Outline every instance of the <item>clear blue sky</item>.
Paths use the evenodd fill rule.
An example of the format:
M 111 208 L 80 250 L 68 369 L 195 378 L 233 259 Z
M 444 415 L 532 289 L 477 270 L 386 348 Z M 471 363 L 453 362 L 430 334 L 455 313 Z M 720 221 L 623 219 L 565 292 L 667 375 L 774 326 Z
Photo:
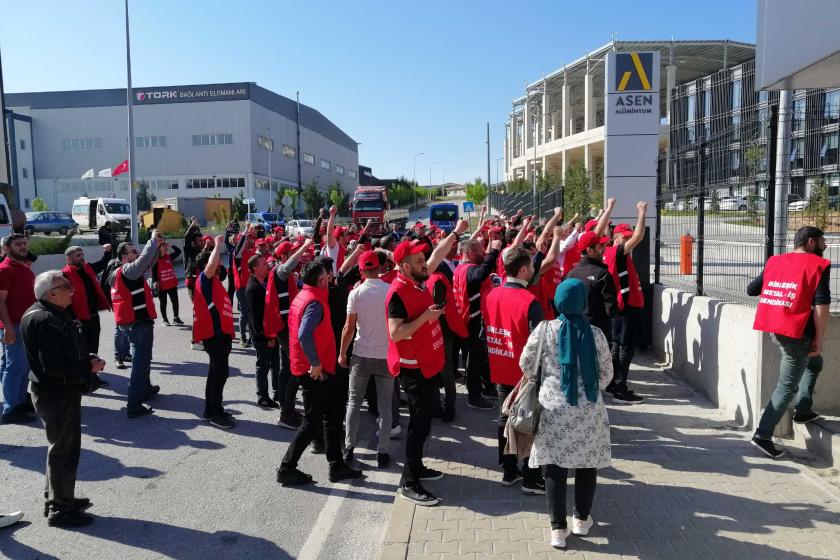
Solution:
M 614 31 L 620 39 L 726 39 L 755 42 L 755 0 L 704 0 L 701 9 L 679 1 L 521 1 L 475 0 L 283 2 L 262 0 L 130 0 L 134 86 L 250 81 L 292 98 L 299 89 L 302 102 L 319 110 L 360 143 L 360 164 L 371 166 L 378 177 L 412 176 L 414 154 L 424 152 L 417 162 L 417 181 L 426 184 L 433 161 L 432 179 L 463 182 L 486 175 L 485 123 L 490 121 L 492 181 L 496 179 L 496 158 L 503 154 L 503 127 L 511 99 L 522 94 L 524 85 L 609 41 Z M 123 7 L 121 0 L 0 0 L 0 35 L 6 92 L 125 87 Z

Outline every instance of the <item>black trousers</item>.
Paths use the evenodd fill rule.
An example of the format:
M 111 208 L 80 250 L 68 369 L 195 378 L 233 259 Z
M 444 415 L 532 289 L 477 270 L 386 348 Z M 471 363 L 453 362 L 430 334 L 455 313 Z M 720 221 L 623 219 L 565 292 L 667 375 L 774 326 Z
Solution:
M 291 373 L 289 350 L 289 336 L 288 327 L 282 331 L 278 337 L 280 364 L 278 383 L 275 387 L 274 399 L 281 405 L 281 413 L 284 415 L 289 415 L 295 412 L 295 405 L 296 397 L 299 386 L 299 379 Z
M 476 399 L 481 397 L 482 390 L 489 390 L 492 386 L 490 381 L 489 362 L 487 351 L 487 340 L 480 336 L 471 327 L 469 338 L 467 344 L 468 354 L 466 368 L 466 383 L 469 399 Z
M 204 417 L 211 418 L 222 413 L 223 390 L 229 375 L 229 357 L 232 346 L 232 338 L 227 333 L 204 340 L 204 348 L 209 357 L 208 374 L 205 391 L 205 402 Z
M 400 483 L 402 486 L 415 487 L 420 485 L 420 477 L 422 466 L 423 447 L 430 433 L 432 418 L 432 412 L 435 402 L 439 398 L 438 387 L 438 382 L 436 378 L 426 379 L 419 369 L 401 369 L 399 375 L 402 386 L 407 396 L 410 415 L 406 439 L 406 447 L 404 468 Z
M 504 450 L 507 443 L 507 439 L 504 434 L 504 429 L 508 419 L 508 415 L 502 413 L 502 409 L 504 402 L 515 387 L 511 385 L 497 384 L 499 402 L 498 443 L 498 450 L 499 464 L 502 466 L 505 473 L 516 471 L 518 466 L 517 454 L 505 454 Z M 522 460 L 522 467 L 521 471 L 525 480 L 532 481 L 538 478 L 538 469 L 531 469 L 528 465 L 528 459 L 527 457 Z
M 235 291 L 235 282 L 233 272 L 233 266 L 228 266 L 227 269 L 227 293 L 229 298 L 231 302 L 233 302 Z
M 268 347 L 268 340 L 261 336 L 254 335 L 253 340 L 257 358 L 256 365 L 256 393 L 258 398 L 269 398 L 268 387 L 269 371 L 271 375 L 271 385 L 275 395 L 279 393 L 280 357 L 280 351 L 279 344 L 275 343 L 274 347 Z
M 158 296 L 162 319 L 168 322 L 167 309 L 167 296 L 172 303 L 173 317 L 175 318 L 179 318 L 179 307 L 178 290 L 177 287 L 166 290 L 160 290 Z
M 281 469 L 287 471 L 295 469 L 301 456 L 312 440 L 325 440 L 326 457 L 331 467 L 342 462 L 341 448 L 344 437 L 343 425 L 345 410 L 340 389 L 335 375 L 327 374 L 324 380 L 316 381 L 306 373 L 298 378 L 302 391 L 304 410 L 303 422 L 290 443 L 281 463 Z
M 457 393 L 455 383 L 455 377 L 457 365 L 454 359 L 454 349 L 457 336 L 446 326 L 442 331 L 444 343 L 445 361 L 444 367 L 438 378 L 439 387 L 444 391 L 443 409 L 454 412 Z M 440 402 L 439 397 L 436 401 L 436 409 L 440 409 Z
M 44 426 L 49 444 L 47 456 L 45 499 L 57 509 L 72 507 L 75 496 L 75 485 L 80 454 L 81 438 L 81 408 L 82 388 L 77 386 L 64 386 L 59 388 L 41 389 L 38 394 L 33 394 L 33 405 Z
M 101 330 L 99 314 L 95 313 L 88 319 L 81 322 L 83 336 L 91 353 L 98 354 L 100 334 Z
M 566 502 L 568 469 L 554 465 L 543 465 L 546 488 L 546 495 L 551 525 L 552 529 L 566 529 L 567 525 L 566 518 Z M 585 468 L 583 469 L 575 469 L 575 517 L 582 520 L 589 516 L 592 507 L 597 481 L 597 468 Z
M 611 350 L 614 370 L 614 376 L 612 382 L 619 391 L 626 390 L 629 371 L 642 328 L 641 321 L 641 309 L 627 306 L 613 318 Z

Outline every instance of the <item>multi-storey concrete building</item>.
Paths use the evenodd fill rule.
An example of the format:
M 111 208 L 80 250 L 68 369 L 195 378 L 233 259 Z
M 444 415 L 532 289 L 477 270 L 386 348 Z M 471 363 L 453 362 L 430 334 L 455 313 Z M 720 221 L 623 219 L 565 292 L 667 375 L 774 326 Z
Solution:
M 660 51 L 661 69 L 661 112 L 660 148 L 667 149 L 669 140 L 668 124 L 672 90 L 679 84 L 695 80 L 721 69 L 738 65 L 754 57 L 754 45 L 726 40 L 714 41 L 613 41 L 527 85 L 525 95 L 514 100 L 506 128 L 505 157 L 505 180 L 520 178 L 531 179 L 534 171 L 539 175 L 545 172 L 562 177 L 570 165 L 579 162 L 592 171 L 602 162 L 604 155 L 604 123 L 605 73 L 604 60 L 609 51 Z
M 321 189 L 338 182 L 345 192 L 352 192 L 358 184 L 358 143 L 316 110 L 251 83 L 235 83 L 188 86 L 134 88 L 134 169 L 137 182 L 145 182 L 156 197 L 212 196 L 253 198 L 258 209 L 271 207 L 277 192 L 316 180 Z M 74 198 L 86 195 L 126 197 L 128 193 L 128 174 L 113 178 L 98 178 L 98 171 L 113 168 L 127 158 L 126 89 L 6 94 L 7 123 L 16 143 L 10 142 L 12 163 L 16 163 L 17 176 L 13 180 L 20 208 L 27 210 L 36 196 L 44 199 L 51 208 L 68 211 Z M 96 179 L 79 179 L 88 169 L 96 170 Z

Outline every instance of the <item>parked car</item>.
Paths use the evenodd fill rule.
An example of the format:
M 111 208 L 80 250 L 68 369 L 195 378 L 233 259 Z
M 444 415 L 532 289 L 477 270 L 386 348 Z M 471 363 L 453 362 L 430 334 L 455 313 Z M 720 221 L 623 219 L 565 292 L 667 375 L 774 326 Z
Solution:
M 74 233 L 78 231 L 79 225 L 71 216 L 68 212 L 39 211 L 26 213 L 26 224 L 23 231 L 27 235 L 31 235 L 37 232 L 48 235 L 55 232 L 63 236 L 69 233 Z
M 719 204 L 720 211 L 747 211 L 750 207 L 750 197 L 746 196 L 728 196 L 720 199 Z M 754 206 L 757 211 L 762 212 L 766 210 L 766 199 L 761 196 L 754 196 Z
M 291 220 L 286 223 L 286 233 L 290 236 L 295 236 L 299 234 L 310 236 L 313 234 L 314 223 L 310 220 L 300 219 L 302 220 Z
M 802 211 L 808 208 L 810 201 L 807 199 L 803 199 L 800 195 L 796 194 L 788 194 L 788 211 Z
M 267 228 L 272 228 L 278 225 L 278 217 L 276 213 L 270 212 L 254 212 L 246 214 L 246 222 L 256 225 L 261 224 Z

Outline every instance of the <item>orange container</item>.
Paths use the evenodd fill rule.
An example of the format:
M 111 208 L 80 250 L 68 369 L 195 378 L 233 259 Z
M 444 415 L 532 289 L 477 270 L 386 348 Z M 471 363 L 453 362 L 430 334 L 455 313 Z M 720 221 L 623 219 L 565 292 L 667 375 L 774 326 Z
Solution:
M 693 246 L 694 238 L 689 234 L 687 233 L 680 238 L 680 274 L 691 275 L 693 271 Z

